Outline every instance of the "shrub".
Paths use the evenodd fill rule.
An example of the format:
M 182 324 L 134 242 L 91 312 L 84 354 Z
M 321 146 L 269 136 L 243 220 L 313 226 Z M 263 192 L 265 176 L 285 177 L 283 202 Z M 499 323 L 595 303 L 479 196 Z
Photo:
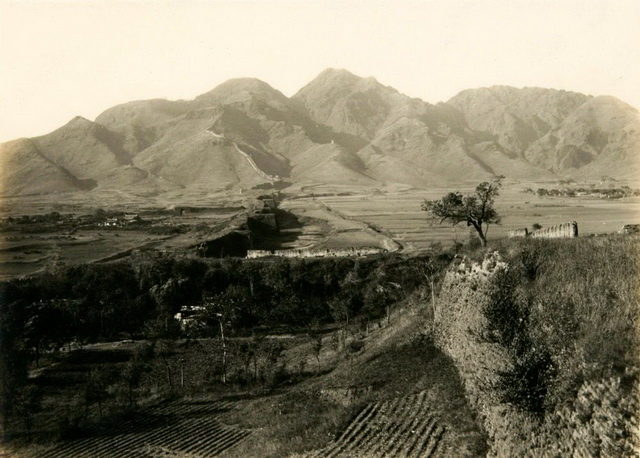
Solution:
M 495 276 L 490 289 L 491 303 L 485 312 L 491 329 L 488 339 L 505 346 L 514 357 L 513 370 L 501 375 L 503 381 L 500 385 L 507 401 L 530 410 L 540 410 L 543 396 L 547 410 L 571 400 L 585 381 L 624 376 L 629 367 L 640 367 L 639 333 L 634 324 L 640 314 L 640 274 L 639 241 L 622 237 L 610 237 L 567 240 L 539 240 L 509 241 L 503 247 L 508 254 L 511 270 Z
M 545 249 L 555 251 L 554 256 L 549 256 L 544 270 L 531 289 L 537 302 L 532 311 L 531 322 L 536 341 L 545 342 L 556 365 L 563 369 L 555 376 L 552 403 L 561 403 L 568 397 L 573 396 L 583 381 L 608 377 L 623 376 L 627 367 L 640 366 L 638 330 L 634 325 L 640 312 L 639 298 L 640 280 L 638 241 L 615 237 L 576 240 L 566 243 L 547 243 Z
M 500 394 L 500 400 L 511 404 L 538 417 L 542 416 L 545 412 L 550 382 L 556 371 L 548 351 L 530 347 L 517 356 L 511 370 L 501 372 L 497 388 Z
M 522 247 L 517 260 L 522 274 L 527 280 L 532 281 L 536 279 L 543 265 L 544 265 L 546 256 L 540 244 L 533 240 L 527 240 L 526 245 Z
M 519 270 L 497 270 L 492 279 L 488 291 L 489 301 L 484 313 L 488 321 L 486 340 L 499 344 L 507 350 L 512 360 L 512 365 L 509 370 L 500 372 L 497 389 L 500 400 L 511 404 L 518 408 L 538 416 L 543 414 L 550 378 L 555 372 L 552 360 L 546 347 L 539 343 L 535 345 L 530 332 L 531 327 L 530 320 L 531 298 L 521 286 L 524 277 Z

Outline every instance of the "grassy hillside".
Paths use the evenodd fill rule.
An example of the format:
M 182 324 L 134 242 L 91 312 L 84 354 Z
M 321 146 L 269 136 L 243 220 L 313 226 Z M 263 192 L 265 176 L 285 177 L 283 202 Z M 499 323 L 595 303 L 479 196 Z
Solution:
M 636 238 L 608 236 L 604 237 L 566 240 L 508 240 L 497 245 L 502 255 L 486 257 L 481 266 L 468 260 L 451 269 L 444 281 L 438 309 L 436 331 L 439 346 L 452 356 L 465 382 L 468 397 L 481 416 L 491 440 L 491 451 L 494 456 L 530 456 L 578 454 L 592 456 L 633 456 L 639 444 L 637 434 L 639 346 L 637 321 L 640 311 L 640 241 Z

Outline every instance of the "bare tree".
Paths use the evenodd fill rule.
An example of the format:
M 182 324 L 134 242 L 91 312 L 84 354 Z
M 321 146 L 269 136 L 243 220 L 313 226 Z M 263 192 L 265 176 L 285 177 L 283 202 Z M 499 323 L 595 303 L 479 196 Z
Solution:
M 205 308 L 205 315 L 208 322 L 217 322 L 219 328 L 221 343 L 223 372 L 222 377 L 222 382 L 226 384 L 227 380 L 228 351 L 225 330 L 231 328 L 235 319 L 236 313 L 242 299 L 242 292 L 231 286 L 223 293 L 210 296 L 205 296 L 203 301 Z

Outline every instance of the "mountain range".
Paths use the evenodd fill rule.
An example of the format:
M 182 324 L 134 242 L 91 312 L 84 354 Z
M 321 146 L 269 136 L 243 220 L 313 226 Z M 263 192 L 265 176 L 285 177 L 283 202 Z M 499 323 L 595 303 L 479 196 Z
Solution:
M 232 79 L 190 101 L 157 99 L 131 102 L 109 108 L 93 121 L 78 117 L 53 132 L 39 137 L 17 139 L 0 145 L 0 182 L 4 196 L 110 189 L 161 193 L 173 189 L 196 189 L 211 190 L 258 187 L 273 184 L 331 183 L 370 186 L 399 183 L 421 188 L 487 179 L 498 174 L 517 180 L 596 179 L 606 176 L 618 179 L 640 178 L 640 116 L 637 109 L 613 97 L 588 95 L 560 90 L 501 86 L 464 90 L 445 103 L 432 104 L 407 96 L 371 78 L 362 78 L 343 70 L 327 69 L 290 98 L 260 80 L 249 78 Z

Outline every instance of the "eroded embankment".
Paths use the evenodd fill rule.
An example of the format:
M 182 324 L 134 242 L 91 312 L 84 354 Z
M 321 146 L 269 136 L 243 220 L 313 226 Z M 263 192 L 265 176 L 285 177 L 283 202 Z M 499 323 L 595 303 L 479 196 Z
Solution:
M 527 340 L 527 330 L 519 328 L 518 322 L 527 319 L 525 314 L 509 323 L 508 316 L 511 312 L 503 307 L 499 316 L 495 316 L 495 301 L 505 296 L 496 293 L 496 286 L 509 270 L 515 268 L 502 261 L 497 252 L 486 257 L 482 264 L 465 261 L 449 270 L 444 280 L 436 313 L 435 335 L 438 346 L 453 358 L 463 380 L 467 396 L 472 406 L 478 413 L 490 438 L 490 456 L 637 456 L 640 437 L 638 418 L 640 405 L 637 372 L 628 366 L 623 376 L 616 376 L 604 371 L 592 370 L 589 376 L 575 382 L 576 390 L 562 402 L 549 406 L 544 404 L 544 397 L 549 394 L 544 386 L 545 380 L 555 370 L 555 376 L 563 376 L 563 368 L 547 357 L 534 340 Z M 501 331 L 492 320 L 504 319 L 506 325 Z M 502 286 L 514 286 L 503 282 Z M 575 347 L 581 342 L 572 342 Z

